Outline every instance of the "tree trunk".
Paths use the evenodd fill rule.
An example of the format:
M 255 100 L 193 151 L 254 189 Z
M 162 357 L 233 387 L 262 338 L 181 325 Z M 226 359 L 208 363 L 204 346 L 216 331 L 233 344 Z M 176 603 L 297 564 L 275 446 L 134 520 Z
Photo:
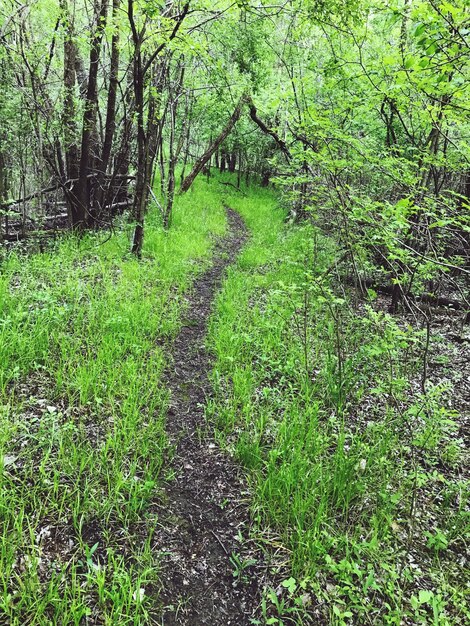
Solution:
M 103 148 L 99 164 L 101 179 L 107 173 L 111 154 L 116 126 L 116 103 L 118 84 L 119 62 L 119 28 L 115 22 L 120 8 L 121 0 L 113 0 L 113 23 L 115 29 L 113 33 L 111 45 L 111 54 L 109 83 Z M 103 202 L 105 194 L 102 190 L 103 185 L 100 185 L 100 201 Z
M 226 168 L 226 155 L 224 151 L 222 149 L 221 153 L 220 162 L 220 172 L 223 173 L 225 172 Z
M 236 169 L 237 158 L 236 153 L 234 150 L 229 156 L 229 168 L 228 168 L 230 173 L 234 173 Z
M 144 222 L 150 182 L 152 174 L 153 161 L 157 144 L 156 137 L 155 109 L 156 105 L 155 95 L 151 95 L 149 99 L 149 119 L 146 133 L 144 122 L 144 108 L 145 78 L 148 70 L 152 68 L 158 56 L 170 41 L 175 37 L 189 10 L 189 3 L 185 4 L 182 11 L 177 17 L 174 27 L 168 39 L 159 45 L 144 63 L 142 56 L 142 43 L 145 33 L 145 28 L 139 32 L 134 18 L 134 0 L 128 0 L 128 17 L 134 46 L 133 57 L 133 81 L 135 106 L 137 121 L 137 172 L 133 210 L 136 224 L 132 246 L 132 251 L 137 257 L 141 257 L 144 233 Z
M 7 199 L 8 191 L 8 185 L 6 161 L 4 153 L 0 150 L 0 208 L 2 208 Z M 3 231 L 2 224 L 3 218 L 0 213 L 0 242 L 2 241 L 3 235 Z M 8 226 L 7 217 L 5 214 L 5 235 L 7 235 Z
M 171 224 L 172 212 L 174 198 L 175 184 L 175 170 L 177 158 L 174 145 L 175 135 L 176 102 L 174 103 L 171 111 L 170 112 L 171 117 L 170 126 L 169 149 L 168 181 L 166 203 L 163 224 L 165 229 L 168 229 Z
M 145 151 L 146 139 L 144 123 L 144 73 L 142 59 L 141 45 L 142 33 L 138 33 L 134 18 L 134 5 L 133 0 L 128 0 L 128 15 L 132 33 L 134 46 L 133 71 L 134 103 L 137 120 L 137 174 L 134 195 L 133 213 L 136 224 L 133 238 L 132 251 L 136 256 L 140 257 L 143 243 L 145 206 L 144 201 L 145 196 L 144 192 L 145 180 Z
M 273 138 L 277 145 L 286 157 L 287 161 L 291 161 L 291 155 L 286 143 L 283 141 L 275 131 L 267 126 L 259 117 L 257 113 L 257 110 L 250 96 L 248 100 L 248 104 L 251 118 L 265 134 L 267 134 Z
M 240 148 L 238 156 L 238 163 L 237 182 L 237 187 L 239 190 L 241 185 L 242 169 L 242 153 Z
M 93 134 L 95 133 L 96 113 L 98 94 L 97 86 L 98 68 L 102 40 L 106 23 L 108 0 L 102 0 L 99 6 L 99 0 L 95 0 L 95 11 L 97 22 L 95 31 L 91 41 L 89 71 L 86 97 L 83 116 L 81 146 L 80 160 L 78 180 L 76 188 L 76 210 L 78 214 L 78 219 L 74 227 L 81 230 L 92 221 L 89 209 L 89 181 L 88 177 L 91 158 L 91 147 Z
M 63 125 L 63 133 L 65 165 L 65 172 L 62 173 L 63 185 L 68 180 L 74 180 L 78 178 L 79 151 L 76 141 L 77 130 L 75 116 L 75 102 L 74 93 L 76 81 L 75 59 L 76 55 L 76 47 L 73 39 L 74 35 L 74 28 L 72 19 L 68 11 L 68 7 L 66 2 L 61 2 L 61 7 L 64 13 L 66 32 L 64 43 L 64 73 L 63 77 L 64 85 L 64 97 L 62 121 Z M 67 187 L 65 193 L 69 216 L 69 224 L 72 227 L 79 222 L 81 217 L 76 197 L 73 188 L 70 192 Z

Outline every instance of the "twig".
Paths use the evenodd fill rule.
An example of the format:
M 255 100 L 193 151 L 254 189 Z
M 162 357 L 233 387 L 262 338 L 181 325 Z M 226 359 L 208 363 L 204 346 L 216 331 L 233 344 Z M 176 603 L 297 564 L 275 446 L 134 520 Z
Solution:
M 229 556 L 229 553 L 222 542 L 216 534 L 211 528 L 210 530 L 211 534 L 212 534 L 224 551 L 227 556 Z

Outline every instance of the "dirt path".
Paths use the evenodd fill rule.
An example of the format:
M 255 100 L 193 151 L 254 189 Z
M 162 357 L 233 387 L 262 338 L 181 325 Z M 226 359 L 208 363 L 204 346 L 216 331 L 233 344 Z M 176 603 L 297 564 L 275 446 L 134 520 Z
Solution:
M 158 535 L 156 548 L 162 552 L 162 569 L 159 575 L 163 585 L 161 593 L 164 606 L 161 624 L 182 626 L 187 625 L 248 625 L 259 603 L 259 576 L 248 568 L 244 571 L 245 582 L 233 576 L 234 566 L 229 560 L 233 553 L 244 562 L 253 557 L 248 547 L 237 538 L 241 535 L 246 538 L 249 519 L 246 503 L 246 489 L 237 474 L 237 466 L 219 451 L 208 435 L 201 435 L 200 431 L 204 426 L 204 405 L 211 389 L 208 377 L 211 367 L 211 357 L 205 348 L 206 331 L 214 297 L 221 284 L 226 269 L 235 259 L 246 238 L 246 229 L 239 215 L 228 208 L 229 234 L 217 243 L 212 267 L 196 280 L 189 298 L 189 306 L 183 327 L 171 347 L 172 359 L 164 378 L 171 392 L 171 401 L 168 414 L 167 429 L 175 445 L 173 464 L 175 479 L 166 485 L 165 512 L 160 517 L 161 529 Z

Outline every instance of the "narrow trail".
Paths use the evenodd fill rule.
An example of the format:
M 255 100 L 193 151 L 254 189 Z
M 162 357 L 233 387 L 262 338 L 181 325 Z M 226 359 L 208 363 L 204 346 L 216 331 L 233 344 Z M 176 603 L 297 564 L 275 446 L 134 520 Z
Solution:
M 229 227 L 228 235 L 217 242 L 212 266 L 196 280 L 189 298 L 189 306 L 183 326 L 171 347 L 172 359 L 163 379 L 171 392 L 171 399 L 167 421 L 167 431 L 176 448 L 172 466 L 176 477 L 165 485 L 165 512 L 161 516 L 156 548 L 162 553 L 160 579 L 162 583 L 161 598 L 164 606 L 161 618 L 161 625 L 195 626 L 207 624 L 213 626 L 248 626 L 259 602 L 260 596 L 261 576 L 247 568 L 244 582 L 233 577 L 234 566 L 230 561 L 230 555 L 235 554 L 244 562 L 251 557 L 249 545 L 239 540 L 240 535 L 246 538 L 249 521 L 246 489 L 238 474 L 237 465 L 221 452 L 208 436 L 200 434 L 204 427 L 204 405 L 212 390 L 208 377 L 211 368 L 211 356 L 205 348 L 205 338 L 214 297 L 221 284 L 226 269 L 235 259 L 247 237 L 245 225 L 237 213 L 227 208 Z

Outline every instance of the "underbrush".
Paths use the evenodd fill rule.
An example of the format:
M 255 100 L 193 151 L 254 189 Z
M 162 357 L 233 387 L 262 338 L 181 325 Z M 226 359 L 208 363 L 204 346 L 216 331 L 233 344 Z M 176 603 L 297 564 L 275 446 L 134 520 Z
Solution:
M 279 588 L 267 590 L 262 607 L 264 624 L 423 624 L 444 625 L 469 623 L 465 582 L 468 529 L 468 481 L 464 480 L 465 450 L 457 434 L 459 416 L 451 407 L 451 388 L 444 382 L 428 380 L 423 391 L 418 383 L 426 339 L 421 332 L 379 310 L 373 303 L 354 308 L 335 280 L 335 247 L 309 226 L 288 227 L 274 197 L 263 190 L 233 199 L 232 206 L 242 212 L 253 236 L 224 285 L 210 329 L 210 342 L 217 359 L 213 374 L 215 396 L 208 407 L 208 418 L 214 422 L 221 442 L 233 451 L 246 467 L 253 494 L 253 512 L 256 537 L 278 555 Z
M 158 603 L 158 555 L 152 548 L 152 538 L 158 523 L 159 484 L 170 452 L 164 426 L 167 394 L 160 381 L 164 361 L 163 342 L 175 334 L 185 303 L 184 296 L 194 277 L 210 260 L 213 236 L 225 233 L 225 214 L 216 189 L 199 180 L 193 191 L 177 201 L 171 230 L 167 234 L 161 229 L 157 210 L 148 215 L 142 262 L 128 254 L 131 227 L 125 224 L 111 236 L 104 233 L 62 238 L 41 255 L 8 254 L 0 269 L 0 622 L 13 626 L 63 624 L 147 624 Z

